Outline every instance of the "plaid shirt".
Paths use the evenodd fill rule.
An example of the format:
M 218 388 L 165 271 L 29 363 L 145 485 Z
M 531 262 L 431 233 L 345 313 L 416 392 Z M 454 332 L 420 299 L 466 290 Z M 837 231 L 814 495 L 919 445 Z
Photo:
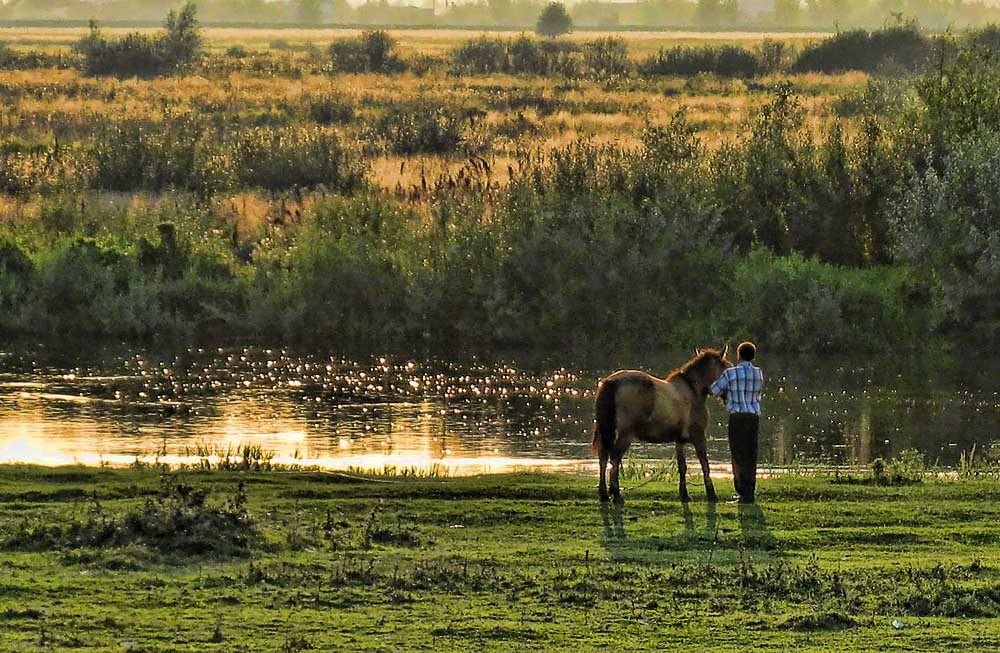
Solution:
M 741 361 L 736 367 L 727 368 L 711 387 L 712 394 L 718 396 L 725 394 L 726 409 L 731 413 L 750 413 L 760 415 L 761 409 L 760 402 L 763 390 L 764 377 L 761 369 L 753 365 L 748 361 Z

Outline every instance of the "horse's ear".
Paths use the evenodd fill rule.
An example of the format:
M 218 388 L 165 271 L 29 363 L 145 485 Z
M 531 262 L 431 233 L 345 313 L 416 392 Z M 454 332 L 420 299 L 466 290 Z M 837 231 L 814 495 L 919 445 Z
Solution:
M 729 349 L 729 345 L 727 342 L 722 349 L 722 358 L 726 358 L 728 354 Z

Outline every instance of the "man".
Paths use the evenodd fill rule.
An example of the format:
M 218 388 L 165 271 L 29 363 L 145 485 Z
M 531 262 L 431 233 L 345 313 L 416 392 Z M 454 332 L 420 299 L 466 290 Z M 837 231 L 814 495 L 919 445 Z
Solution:
M 754 502 L 758 448 L 758 438 L 764 377 L 761 369 L 752 364 L 756 353 L 756 346 L 751 342 L 742 342 L 737 351 L 739 362 L 735 367 L 728 368 L 711 387 L 711 394 L 722 397 L 729 412 L 728 439 L 731 453 L 734 482 L 739 502 L 749 504 Z

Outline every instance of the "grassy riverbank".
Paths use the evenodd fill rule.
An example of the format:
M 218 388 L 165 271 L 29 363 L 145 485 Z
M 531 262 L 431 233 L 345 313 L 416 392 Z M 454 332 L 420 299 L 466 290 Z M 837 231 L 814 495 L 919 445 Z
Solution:
M 153 471 L 0 466 L 0 648 L 5 650 L 258 651 L 343 650 L 532 650 L 617 648 L 715 650 L 995 650 L 1000 643 L 1000 551 L 997 541 L 1000 489 L 994 481 L 932 481 L 902 486 L 878 486 L 827 479 L 791 477 L 763 481 L 756 509 L 724 504 L 712 509 L 698 492 L 688 511 L 676 499 L 676 486 L 660 481 L 633 488 L 622 511 L 602 510 L 594 497 L 593 478 L 529 474 L 459 479 L 352 479 L 326 474 L 183 473 L 165 482 Z

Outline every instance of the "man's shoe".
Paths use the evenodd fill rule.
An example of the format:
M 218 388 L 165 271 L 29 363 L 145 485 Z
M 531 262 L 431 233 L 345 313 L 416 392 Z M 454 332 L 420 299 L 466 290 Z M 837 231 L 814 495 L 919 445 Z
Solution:
M 737 499 L 739 504 L 747 505 L 755 503 L 755 498 L 751 496 L 741 496 Z

